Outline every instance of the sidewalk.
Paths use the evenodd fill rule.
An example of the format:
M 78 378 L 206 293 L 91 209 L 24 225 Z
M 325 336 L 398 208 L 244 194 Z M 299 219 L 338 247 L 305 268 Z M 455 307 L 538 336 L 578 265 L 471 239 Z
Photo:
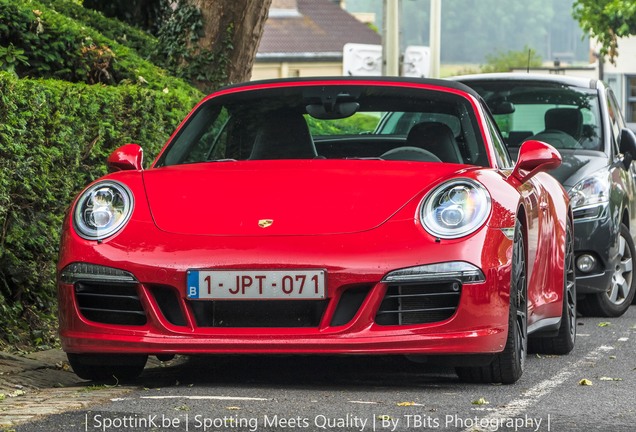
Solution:
M 55 414 L 71 410 L 81 409 L 97 403 L 118 397 L 135 389 L 136 386 L 97 386 L 76 376 L 68 364 L 65 353 L 58 349 L 52 349 L 23 356 L 0 352 L 0 431 L 10 430 L 16 424 L 31 420 L 38 416 Z M 160 367 L 161 363 L 154 359 L 149 359 L 147 368 Z
M 73 374 L 66 362 L 66 356 L 61 350 L 54 349 L 21 356 L 0 351 L 0 430 L 31 419 L 39 415 L 56 413 L 75 408 L 81 408 L 81 405 L 69 403 L 66 393 L 72 388 L 75 393 L 81 380 Z
M 26 356 L 21 356 L 0 351 L 0 394 L 7 396 L 17 390 L 32 390 L 63 385 L 74 384 L 80 381 L 72 372 L 67 362 L 65 353 L 58 349 L 53 349 L 32 353 Z

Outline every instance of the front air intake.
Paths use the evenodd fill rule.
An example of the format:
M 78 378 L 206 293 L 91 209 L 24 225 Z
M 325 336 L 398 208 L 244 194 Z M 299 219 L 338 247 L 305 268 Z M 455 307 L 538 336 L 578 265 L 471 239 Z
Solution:
M 147 319 L 139 298 L 138 291 L 138 284 L 120 284 L 89 282 L 77 282 L 74 286 L 75 296 L 80 312 L 85 319 L 99 323 L 138 326 L 146 324 Z
M 445 282 L 410 284 L 393 284 L 389 285 L 380 307 L 376 315 L 375 322 L 380 325 L 408 325 L 434 323 L 448 319 L 454 314 L 458 307 L 462 285 L 460 281 L 443 281 Z

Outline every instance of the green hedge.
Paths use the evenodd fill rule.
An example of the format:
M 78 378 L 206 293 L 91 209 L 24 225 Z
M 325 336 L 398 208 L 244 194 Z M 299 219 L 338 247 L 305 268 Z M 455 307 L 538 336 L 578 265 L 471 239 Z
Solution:
M 60 13 L 96 30 L 106 37 L 120 44 L 133 49 L 142 57 L 148 59 L 153 55 L 157 45 L 157 39 L 144 31 L 116 19 L 106 17 L 101 13 L 94 10 L 83 7 L 79 4 L 71 0 L 39 0 L 39 2 Z
M 182 80 L 170 76 L 165 70 L 158 67 L 143 58 L 133 49 L 123 45 L 105 36 L 84 22 L 76 21 L 46 5 L 53 4 L 55 8 L 69 9 L 62 0 L 40 2 L 29 0 L 0 0 L 0 48 L 22 51 L 26 61 L 15 62 L 11 68 L 4 66 L 6 70 L 13 69 L 19 77 L 38 78 L 54 78 L 72 82 L 116 84 L 136 84 L 157 90 L 174 89 L 187 92 L 191 87 Z M 95 17 L 89 24 L 102 26 Z M 87 14 L 78 17 L 86 21 Z M 111 34 L 118 33 L 117 28 L 113 28 Z M 0 56 L 0 67 L 3 60 Z
M 156 91 L 134 85 L 113 86 L 73 84 L 57 80 L 19 79 L 8 73 L 0 72 L 0 329 L 22 329 L 15 333 L 0 335 L 0 340 L 14 344 L 29 338 L 36 343 L 43 343 L 47 339 L 37 333 L 38 320 L 54 314 L 55 295 L 54 276 L 62 218 L 73 196 L 90 181 L 105 173 L 105 158 L 116 148 L 128 142 L 136 142 L 144 146 L 147 161 L 154 156 L 180 121 L 202 95 L 198 92 Z

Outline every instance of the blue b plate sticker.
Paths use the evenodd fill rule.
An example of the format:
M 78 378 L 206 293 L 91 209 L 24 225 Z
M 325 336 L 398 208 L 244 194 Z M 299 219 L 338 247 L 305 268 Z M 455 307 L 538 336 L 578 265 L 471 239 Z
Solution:
M 199 299 L 199 271 L 189 270 L 187 273 L 187 297 L 191 299 Z

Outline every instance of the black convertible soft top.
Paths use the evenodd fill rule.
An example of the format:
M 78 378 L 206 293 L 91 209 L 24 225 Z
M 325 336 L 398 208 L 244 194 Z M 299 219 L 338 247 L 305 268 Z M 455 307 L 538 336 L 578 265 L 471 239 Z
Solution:
M 222 87 L 217 91 L 244 87 L 257 86 L 262 84 L 289 83 L 310 83 L 318 81 L 325 82 L 333 81 L 346 82 L 352 84 L 367 82 L 390 83 L 394 82 L 403 83 L 424 84 L 453 89 L 467 93 L 479 99 L 480 95 L 470 87 L 460 82 L 442 79 L 415 78 L 407 77 L 400 77 L 382 76 L 378 77 L 368 76 L 358 76 L 354 77 L 348 76 L 314 76 L 316 77 L 287 78 L 262 80 L 252 81 L 234 84 Z

